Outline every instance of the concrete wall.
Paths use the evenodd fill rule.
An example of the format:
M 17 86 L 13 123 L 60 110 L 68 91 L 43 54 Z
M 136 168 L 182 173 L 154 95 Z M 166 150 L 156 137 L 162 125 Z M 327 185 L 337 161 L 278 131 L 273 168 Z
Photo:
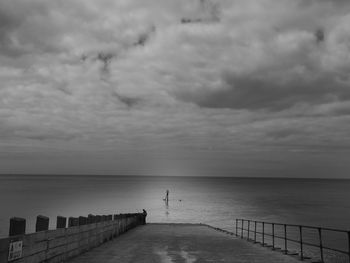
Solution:
M 7 238 L 0 239 L 0 263 L 13 262 L 19 263 L 60 262 L 64 262 L 65 260 L 78 255 L 100 245 L 105 242 L 118 236 L 132 228 L 144 223 L 145 215 L 141 213 L 137 214 L 125 214 L 115 215 L 113 220 L 110 216 L 103 219 L 106 221 L 92 223 L 53 230 L 42 231 L 30 234 L 11 236 Z M 8 261 L 9 249 L 10 243 L 16 241 L 23 241 L 22 257 L 14 261 Z

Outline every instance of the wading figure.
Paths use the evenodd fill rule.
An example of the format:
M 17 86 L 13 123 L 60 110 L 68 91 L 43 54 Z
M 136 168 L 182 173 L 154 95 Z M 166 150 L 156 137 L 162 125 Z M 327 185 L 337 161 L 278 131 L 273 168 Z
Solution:
M 146 220 L 147 212 L 144 208 L 143 210 L 142 219 L 142 224 L 145 225 L 146 224 Z
M 169 200 L 169 190 L 166 190 L 166 194 L 165 199 L 164 199 L 167 204 Z

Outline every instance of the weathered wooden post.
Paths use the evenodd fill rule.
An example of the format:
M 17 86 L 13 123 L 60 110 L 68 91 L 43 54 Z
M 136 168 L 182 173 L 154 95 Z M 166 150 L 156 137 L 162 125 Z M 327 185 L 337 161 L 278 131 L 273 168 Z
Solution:
M 122 233 L 124 233 L 126 228 L 126 222 L 125 224 L 126 220 L 125 214 L 120 214 L 121 218 L 121 227 Z
M 67 218 L 66 217 L 58 216 L 57 215 L 56 227 L 57 229 L 66 228 L 67 220 Z
M 9 232 L 9 236 L 22 235 L 26 234 L 25 233 L 26 227 L 26 220 L 22 218 L 14 217 L 10 219 L 10 225 Z
M 48 230 L 49 226 L 49 218 L 45 216 L 39 215 L 38 214 L 36 221 L 36 229 L 35 231 L 37 232 L 44 231 Z
M 133 228 L 134 226 L 134 214 L 131 214 L 130 217 L 130 228 Z
M 243 231 L 244 225 L 244 219 L 241 219 L 241 238 L 243 238 L 243 233 L 244 235 Z
M 78 218 L 73 217 L 69 217 L 68 222 L 68 227 L 71 227 L 78 226 L 79 223 Z
M 81 225 L 86 225 L 87 223 L 87 218 L 83 216 L 79 216 L 78 220 L 78 224 Z
M 125 227 L 125 231 L 128 231 L 129 227 L 129 214 L 127 214 L 129 213 L 125 214 L 125 221 L 126 223 Z
M 95 223 L 95 216 L 91 214 L 89 214 L 87 218 L 87 224 L 90 224 Z
M 73 223 L 74 219 L 73 217 L 69 217 L 68 220 L 68 227 L 72 227 L 74 225 L 74 221 Z
M 120 233 L 120 222 L 118 214 L 116 214 L 114 215 L 114 219 L 116 222 L 116 227 L 115 225 L 116 229 L 116 233 L 115 233 L 117 237 Z

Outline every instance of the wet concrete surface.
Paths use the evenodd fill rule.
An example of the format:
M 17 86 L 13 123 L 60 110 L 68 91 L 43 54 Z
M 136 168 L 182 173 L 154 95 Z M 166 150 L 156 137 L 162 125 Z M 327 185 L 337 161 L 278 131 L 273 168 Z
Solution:
M 175 262 L 184 263 L 217 262 L 248 263 L 286 263 L 301 262 L 296 258 L 270 249 L 215 230 L 204 225 L 188 224 L 148 224 L 133 229 L 117 238 L 73 259 L 67 262 L 74 263 L 114 263 L 118 262 L 125 263 L 171 263 Z

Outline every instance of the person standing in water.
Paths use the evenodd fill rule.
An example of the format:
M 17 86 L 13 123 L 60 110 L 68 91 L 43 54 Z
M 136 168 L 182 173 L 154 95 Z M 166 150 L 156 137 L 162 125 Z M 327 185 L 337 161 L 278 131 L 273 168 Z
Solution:
M 166 193 L 165 200 L 167 204 L 169 200 L 169 190 L 166 190 Z

